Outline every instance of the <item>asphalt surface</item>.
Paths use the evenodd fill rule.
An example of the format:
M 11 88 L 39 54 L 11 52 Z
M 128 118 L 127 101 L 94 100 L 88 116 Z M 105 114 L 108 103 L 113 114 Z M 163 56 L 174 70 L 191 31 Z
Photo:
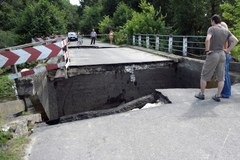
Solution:
M 127 160 L 225 160 L 240 160 L 240 84 L 232 86 L 232 97 L 229 99 L 223 99 L 220 103 L 212 100 L 211 97 L 216 91 L 216 89 L 207 89 L 206 94 L 206 100 L 202 101 L 194 98 L 194 94 L 198 92 L 198 89 L 158 89 L 173 102 L 171 104 L 154 104 L 155 107 L 133 111 L 102 117 L 51 126 L 44 126 L 37 128 L 31 136 L 31 142 L 26 159 L 31 160 Z
M 52 126 L 42 125 L 34 130 L 33 134 L 30 136 L 31 140 L 27 150 L 25 159 L 30 160 L 240 160 L 240 84 L 232 86 L 232 97 L 229 99 L 223 99 L 220 103 L 212 100 L 211 98 L 215 93 L 217 89 L 206 89 L 206 100 L 201 101 L 195 98 L 194 94 L 200 91 L 197 89 L 156 89 L 169 98 L 172 104 L 154 104 L 147 108 L 123 113 L 68 123 L 60 124 Z M 136 58 L 139 62 L 148 59 L 159 60 L 153 55 L 129 50 L 125 48 L 119 48 L 116 50 L 123 49 L 123 53 L 115 53 L 115 47 L 108 47 L 109 51 L 101 51 L 95 52 L 90 49 L 70 49 L 74 52 L 69 56 L 76 56 L 78 62 L 71 60 L 72 65 L 83 65 L 87 63 L 97 64 L 102 63 L 114 62 L 115 58 L 120 59 L 116 55 L 120 56 L 125 62 L 132 62 Z M 90 61 L 91 57 L 99 54 L 98 60 Z M 129 58 L 126 61 L 125 57 L 131 57 L 131 53 L 134 59 Z M 137 58 L 142 57 L 142 59 Z
M 90 39 L 84 39 L 83 41 L 84 43 L 78 48 L 74 47 L 77 46 L 77 42 L 71 42 L 69 45 L 69 50 L 70 62 L 69 66 L 81 66 L 96 65 L 113 64 L 140 63 L 151 62 L 172 61 L 172 60 L 167 58 L 161 57 L 156 55 L 141 51 L 129 48 L 117 47 L 119 46 L 112 45 L 105 43 L 98 42 L 97 41 L 95 45 L 89 45 L 90 43 Z

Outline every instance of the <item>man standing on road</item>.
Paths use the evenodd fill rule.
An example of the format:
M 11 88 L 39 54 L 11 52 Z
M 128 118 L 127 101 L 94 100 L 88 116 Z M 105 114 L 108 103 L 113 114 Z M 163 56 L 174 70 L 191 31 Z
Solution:
M 91 37 L 91 45 L 94 44 L 95 44 L 95 42 L 97 35 L 94 29 L 92 29 L 92 31 L 90 35 Z
M 205 98 L 204 92 L 208 81 L 212 81 L 211 80 L 213 76 L 215 72 L 218 83 L 218 89 L 217 94 L 212 97 L 212 99 L 218 102 L 220 102 L 221 93 L 224 86 L 225 68 L 226 59 L 225 58 L 225 52 L 229 53 L 236 44 L 237 44 L 238 40 L 230 31 L 221 26 L 221 20 L 220 16 L 215 14 L 211 18 L 211 24 L 212 26 L 208 28 L 207 35 L 205 42 L 205 50 L 206 56 L 207 54 L 206 60 L 203 66 L 201 74 L 200 86 L 201 92 L 195 95 L 195 97 L 201 100 L 204 100 Z M 228 40 L 229 44 L 228 48 L 224 49 L 224 45 Z

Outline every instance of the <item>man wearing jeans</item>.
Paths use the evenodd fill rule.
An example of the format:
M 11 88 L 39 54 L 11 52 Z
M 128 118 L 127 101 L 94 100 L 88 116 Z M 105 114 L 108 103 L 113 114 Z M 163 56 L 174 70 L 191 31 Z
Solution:
M 230 31 L 221 26 L 221 20 L 220 16 L 215 14 L 211 18 L 211 24 L 212 26 L 208 28 L 207 35 L 205 42 L 205 52 L 207 56 L 204 64 L 202 69 L 201 76 L 200 84 L 201 92 L 200 92 L 194 96 L 200 100 L 204 100 L 205 98 L 204 94 L 207 83 L 207 81 L 211 81 L 211 80 L 213 76 L 215 72 L 218 83 L 218 90 L 216 94 L 211 98 L 214 100 L 218 102 L 220 102 L 221 93 L 224 86 L 225 68 L 226 59 L 225 58 L 225 52 L 229 53 L 236 44 L 237 44 L 238 40 Z M 230 46 L 229 44 L 228 48 L 224 49 L 224 45 L 226 41 L 230 41 Z

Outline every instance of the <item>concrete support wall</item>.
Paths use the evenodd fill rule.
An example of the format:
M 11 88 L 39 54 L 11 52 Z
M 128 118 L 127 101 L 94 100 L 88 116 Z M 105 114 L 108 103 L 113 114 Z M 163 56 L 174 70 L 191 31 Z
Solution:
M 74 74 L 82 74 L 67 79 L 63 79 L 59 81 L 51 82 L 55 83 L 58 108 L 58 115 L 61 116 L 92 110 L 106 109 L 115 107 L 122 103 L 127 102 L 146 95 L 153 93 L 156 88 L 174 88 L 176 83 L 175 72 L 175 64 L 172 62 L 163 62 L 163 64 L 139 65 L 133 65 L 127 66 L 121 65 L 84 68 L 80 68 L 76 69 Z M 85 72 L 85 74 L 81 73 Z
M 178 83 L 176 84 L 177 88 L 199 88 L 200 85 L 199 85 L 201 73 L 202 68 L 203 64 L 203 62 L 202 60 L 198 60 L 189 58 L 186 57 L 185 59 L 184 57 L 180 63 L 178 63 L 177 69 L 176 76 L 178 80 Z
M 17 85 L 19 97 L 22 98 L 30 98 L 35 109 L 38 113 L 41 113 L 43 120 L 48 120 L 50 116 L 51 117 L 57 118 L 56 112 L 54 110 L 53 112 L 54 105 L 51 104 L 53 98 L 51 98 L 51 94 L 52 95 L 56 97 L 56 95 L 54 95 L 55 91 L 56 90 L 50 90 L 52 92 L 49 92 L 49 85 L 48 80 L 47 74 L 46 72 L 38 75 L 34 75 L 20 79 L 18 82 L 18 87 Z M 50 96 L 50 101 L 49 99 Z

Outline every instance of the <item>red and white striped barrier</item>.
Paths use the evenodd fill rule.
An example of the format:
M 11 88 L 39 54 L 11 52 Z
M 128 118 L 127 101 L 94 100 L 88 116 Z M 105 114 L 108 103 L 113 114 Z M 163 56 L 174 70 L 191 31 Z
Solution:
M 33 61 L 42 60 L 48 58 L 59 56 L 64 54 L 64 51 L 61 49 L 67 45 L 67 38 L 60 42 L 56 42 L 56 43 L 38 46 L 34 46 L 34 47 L 20 49 L 7 51 L 0 52 L 0 68 L 3 67 L 20 64 Z
M 60 62 L 62 63 L 54 64 L 49 64 L 45 66 L 42 66 L 36 67 L 33 69 L 28 70 L 24 71 L 9 75 L 8 78 L 11 80 L 27 76 L 31 75 L 35 75 L 46 72 L 47 71 L 57 69 L 63 67 L 65 67 L 66 63 L 64 62 Z

